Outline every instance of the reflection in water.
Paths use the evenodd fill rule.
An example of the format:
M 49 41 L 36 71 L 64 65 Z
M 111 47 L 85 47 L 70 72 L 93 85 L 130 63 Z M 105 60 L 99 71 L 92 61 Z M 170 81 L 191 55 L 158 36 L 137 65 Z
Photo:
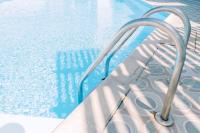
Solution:
M 78 101 L 77 103 L 78 82 L 80 79 L 81 74 L 86 71 L 86 70 L 92 61 L 97 56 L 98 52 L 98 50 L 92 49 L 90 50 L 71 51 L 65 52 L 58 52 L 56 58 L 56 69 L 55 74 L 56 72 L 57 88 L 57 95 L 56 106 L 51 109 L 51 110 L 57 114 L 57 117 L 62 118 L 66 117 L 66 115 L 70 113 L 77 105 Z M 92 76 L 97 75 L 99 74 L 98 70 L 94 72 L 94 74 L 89 77 L 89 81 L 93 84 L 85 84 L 84 89 L 86 90 L 84 91 L 85 95 L 90 92 L 92 88 L 96 85 L 95 82 L 99 81 L 97 80 Z
M 101 38 L 103 34 L 103 30 L 104 31 L 112 25 L 112 19 L 113 21 L 112 16 L 113 18 L 112 13 L 112 0 L 97 0 L 97 33 L 99 38 Z
M 23 0 L 0 0 L 0 42 L 0 72 L 1 90 L 0 97 L 0 112 L 15 114 L 22 114 L 35 116 L 52 117 L 62 118 L 68 114 L 76 105 L 77 85 L 80 76 L 92 62 L 100 51 L 108 45 L 106 42 L 111 39 L 114 33 L 125 23 L 133 19 L 131 16 L 132 14 L 135 18 L 139 17 L 140 11 L 135 9 L 140 8 L 141 13 L 151 8 L 147 6 L 143 6 L 144 3 L 135 2 L 135 5 L 127 6 L 127 0 L 120 1 L 110 0 Z M 91 75 L 89 79 L 85 81 L 86 94 L 90 92 L 91 88 L 95 87 L 102 77 L 104 69 L 96 68 L 95 75 Z M 123 60 L 126 55 L 148 35 L 150 31 L 147 31 L 134 41 L 134 45 L 128 48 L 129 51 L 122 54 L 117 54 L 113 59 L 117 61 L 111 61 L 111 68 L 114 67 Z M 59 51 L 67 51 L 65 52 L 57 52 Z

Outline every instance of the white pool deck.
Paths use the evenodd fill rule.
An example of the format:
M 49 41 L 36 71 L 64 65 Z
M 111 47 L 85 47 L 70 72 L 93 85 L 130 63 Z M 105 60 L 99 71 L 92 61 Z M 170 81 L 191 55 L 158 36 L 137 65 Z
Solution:
M 172 72 L 175 56 L 175 48 L 171 42 L 161 31 L 157 30 L 152 33 L 125 61 L 119 65 L 117 69 L 113 71 L 109 77 L 104 81 L 87 97 L 83 103 L 79 106 L 64 120 L 60 119 L 42 118 L 14 115 L 0 114 L 0 133 L 48 133 L 52 132 L 57 133 L 108 133 L 153 133 L 157 132 L 162 133 L 196 133 L 200 132 L 200 23 L 199 25 L 196 20 L 192 22 L 192 31 L 187 51 L 187 57 L 175 98 L 172 107 L 172 114 L 176 123 L 171 127 L 167 128 L 160 125 L 154 120 L 154 116 L 152 110 L 161 111 L 163 98 L 167 90 L 168 80 Z M 171 14 L 166 21 L 173 24 L 182 34 L 183 29 L 180 20 Z M 158 4 L 155 1 L 152 3 L 148 0 L 151 4 Z M 179 5 L 186 3 L 179 3 Z
M 62 119 L 55 119 L 47 118 L 35 117 L 20 115 L 16 115 L 0 114 L 0 133 L 51 133 L 57 125 L 61 123 L 59 122 L 62 122 Z

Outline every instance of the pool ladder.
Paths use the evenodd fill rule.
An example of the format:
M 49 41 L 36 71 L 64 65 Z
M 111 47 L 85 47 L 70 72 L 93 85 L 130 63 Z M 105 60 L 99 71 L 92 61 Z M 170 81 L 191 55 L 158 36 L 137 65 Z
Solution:
M 95 69 L 102 61 L 114 47 L 125 34 L 129 31 L 130 31 L 127 35 L 115 49 L 111 54 L 107 57 L 105 65 L 105 75 L 104 80 L 108 75 L 109 71 L 109 67 L 110 61 L 115 54 L 132 35 L 140 26 L 149 26 L 157 28 L 166 33 L 170 39 L 174 42 L 176 49 L 176 60 L 175 65 L 168 88 L 168 90 L 163 103 L 162 111 L 155 114 L 155 118 L 158 123 L 165 126 L 169 126 L 173 125 L 174 121 L 170 113 L 171 105 L 173 101 L 177 88 L 180 77 L 186 56 L 186 50 L 191 31 L 191 26 L 190 22 L 188 18 L 181 10 L 171 7 L 157 7 L 148 11 L 139 19 L 133 20 L 127 23 L 123 26 L 120 29 L 114 37 L 114 38 L 105 50 L 102 51 L 102 52 L 86 71 L 82 77 L 79 83 L 78 98 L 79 103 L 82 102 L 83 98 L 83 84 L 85 80 Z M 167 23 L 161 20 L 154 18 L 147 18 L 154 14 L 159 12 L 166 12 L 171 13 L 179 17 L 182 21 L 184 25 L 184 33 L 183 37 L 178 33 L 176 29 Z

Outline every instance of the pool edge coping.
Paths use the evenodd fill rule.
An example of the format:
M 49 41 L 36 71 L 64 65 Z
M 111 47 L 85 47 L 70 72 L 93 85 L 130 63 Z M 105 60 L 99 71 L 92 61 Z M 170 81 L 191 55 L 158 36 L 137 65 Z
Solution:
M 142 49 L 146 49 L 145 48 L 147 44 L 143 44 L 141 45 L 134 50 L 123 63 L 119 64 L 119 66 L 114 70 L 112 72 L 109 77 L 98 86 L 68 117 L 62 122 L 58 126 L 53 132 L 56 133 L 62 133 L 64 129 L 66 131 L 67 131 L 86 133 L 91 132 L 100 132 L 104 129 L 111 118 L 114 112 L 116 111 L 120 104 L 126 96 L 127 92 L 129 91 L 129 87 L 127 87 L 128 82 L 135 77 L 132 77 L 136 71 L 140 68 L 145 66 L 145 65 L 148 61 L 153 55 L 156 50 L 156 49 L 155 45 L 149 44 L 153 49 L 149 51 L 149 53 L 145 55 L 145 53 L 141 54 Z M 105 99 L 100 99 L 100 102 L 96 97 L 99 95 L 106 95 L 111 96 L 114 94 L 118 95 L 114 98 L 116 99 L 107 101 L 107 105 L 103 104 L 101 104 L 105 102 Z M 91 112 L 85 112 L 86 108 L 92 109 L 95 110 L 92 118 L 89 116 Z M 98 116 L 103 114 L 103 118 L 98 118 Z M 100 111 L 97 109 L 102 109 L 102 107 L 104 109 Z M 104 108 L 105 106 L 108 108 Z M 148 38 L 149 34 L 147 37 Z

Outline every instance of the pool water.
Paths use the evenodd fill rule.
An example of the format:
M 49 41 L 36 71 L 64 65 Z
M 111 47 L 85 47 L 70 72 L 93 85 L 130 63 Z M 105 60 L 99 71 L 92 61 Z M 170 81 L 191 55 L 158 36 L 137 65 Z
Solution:
M 56 118 L 64 118 L 78 105 L 77 101 L 78 83 L 80 77 L 103 49 L 108 45 L 107 43 L 112 37 L 115 32 L 124 24 L 129 21 L 140 17 L 146 11 L 152 8 L 141 0 L 60 0 L 0 0 L 0 76 L 0 113 L 18 114 Z M 151 29 L 142 29 L 143 33 L 137 32 L 141 35 L 134 41 L 128 41 L 122 51 L 117 54 L 112 62 L 111 68 L 115 68 L 136 46 L 140 44 L 145 37 L 151 32 Z M 84 96 L 86 96 L 100 83 L 104 71 L 103 67 L 104 63 L 100 65 L 84 84 Z

